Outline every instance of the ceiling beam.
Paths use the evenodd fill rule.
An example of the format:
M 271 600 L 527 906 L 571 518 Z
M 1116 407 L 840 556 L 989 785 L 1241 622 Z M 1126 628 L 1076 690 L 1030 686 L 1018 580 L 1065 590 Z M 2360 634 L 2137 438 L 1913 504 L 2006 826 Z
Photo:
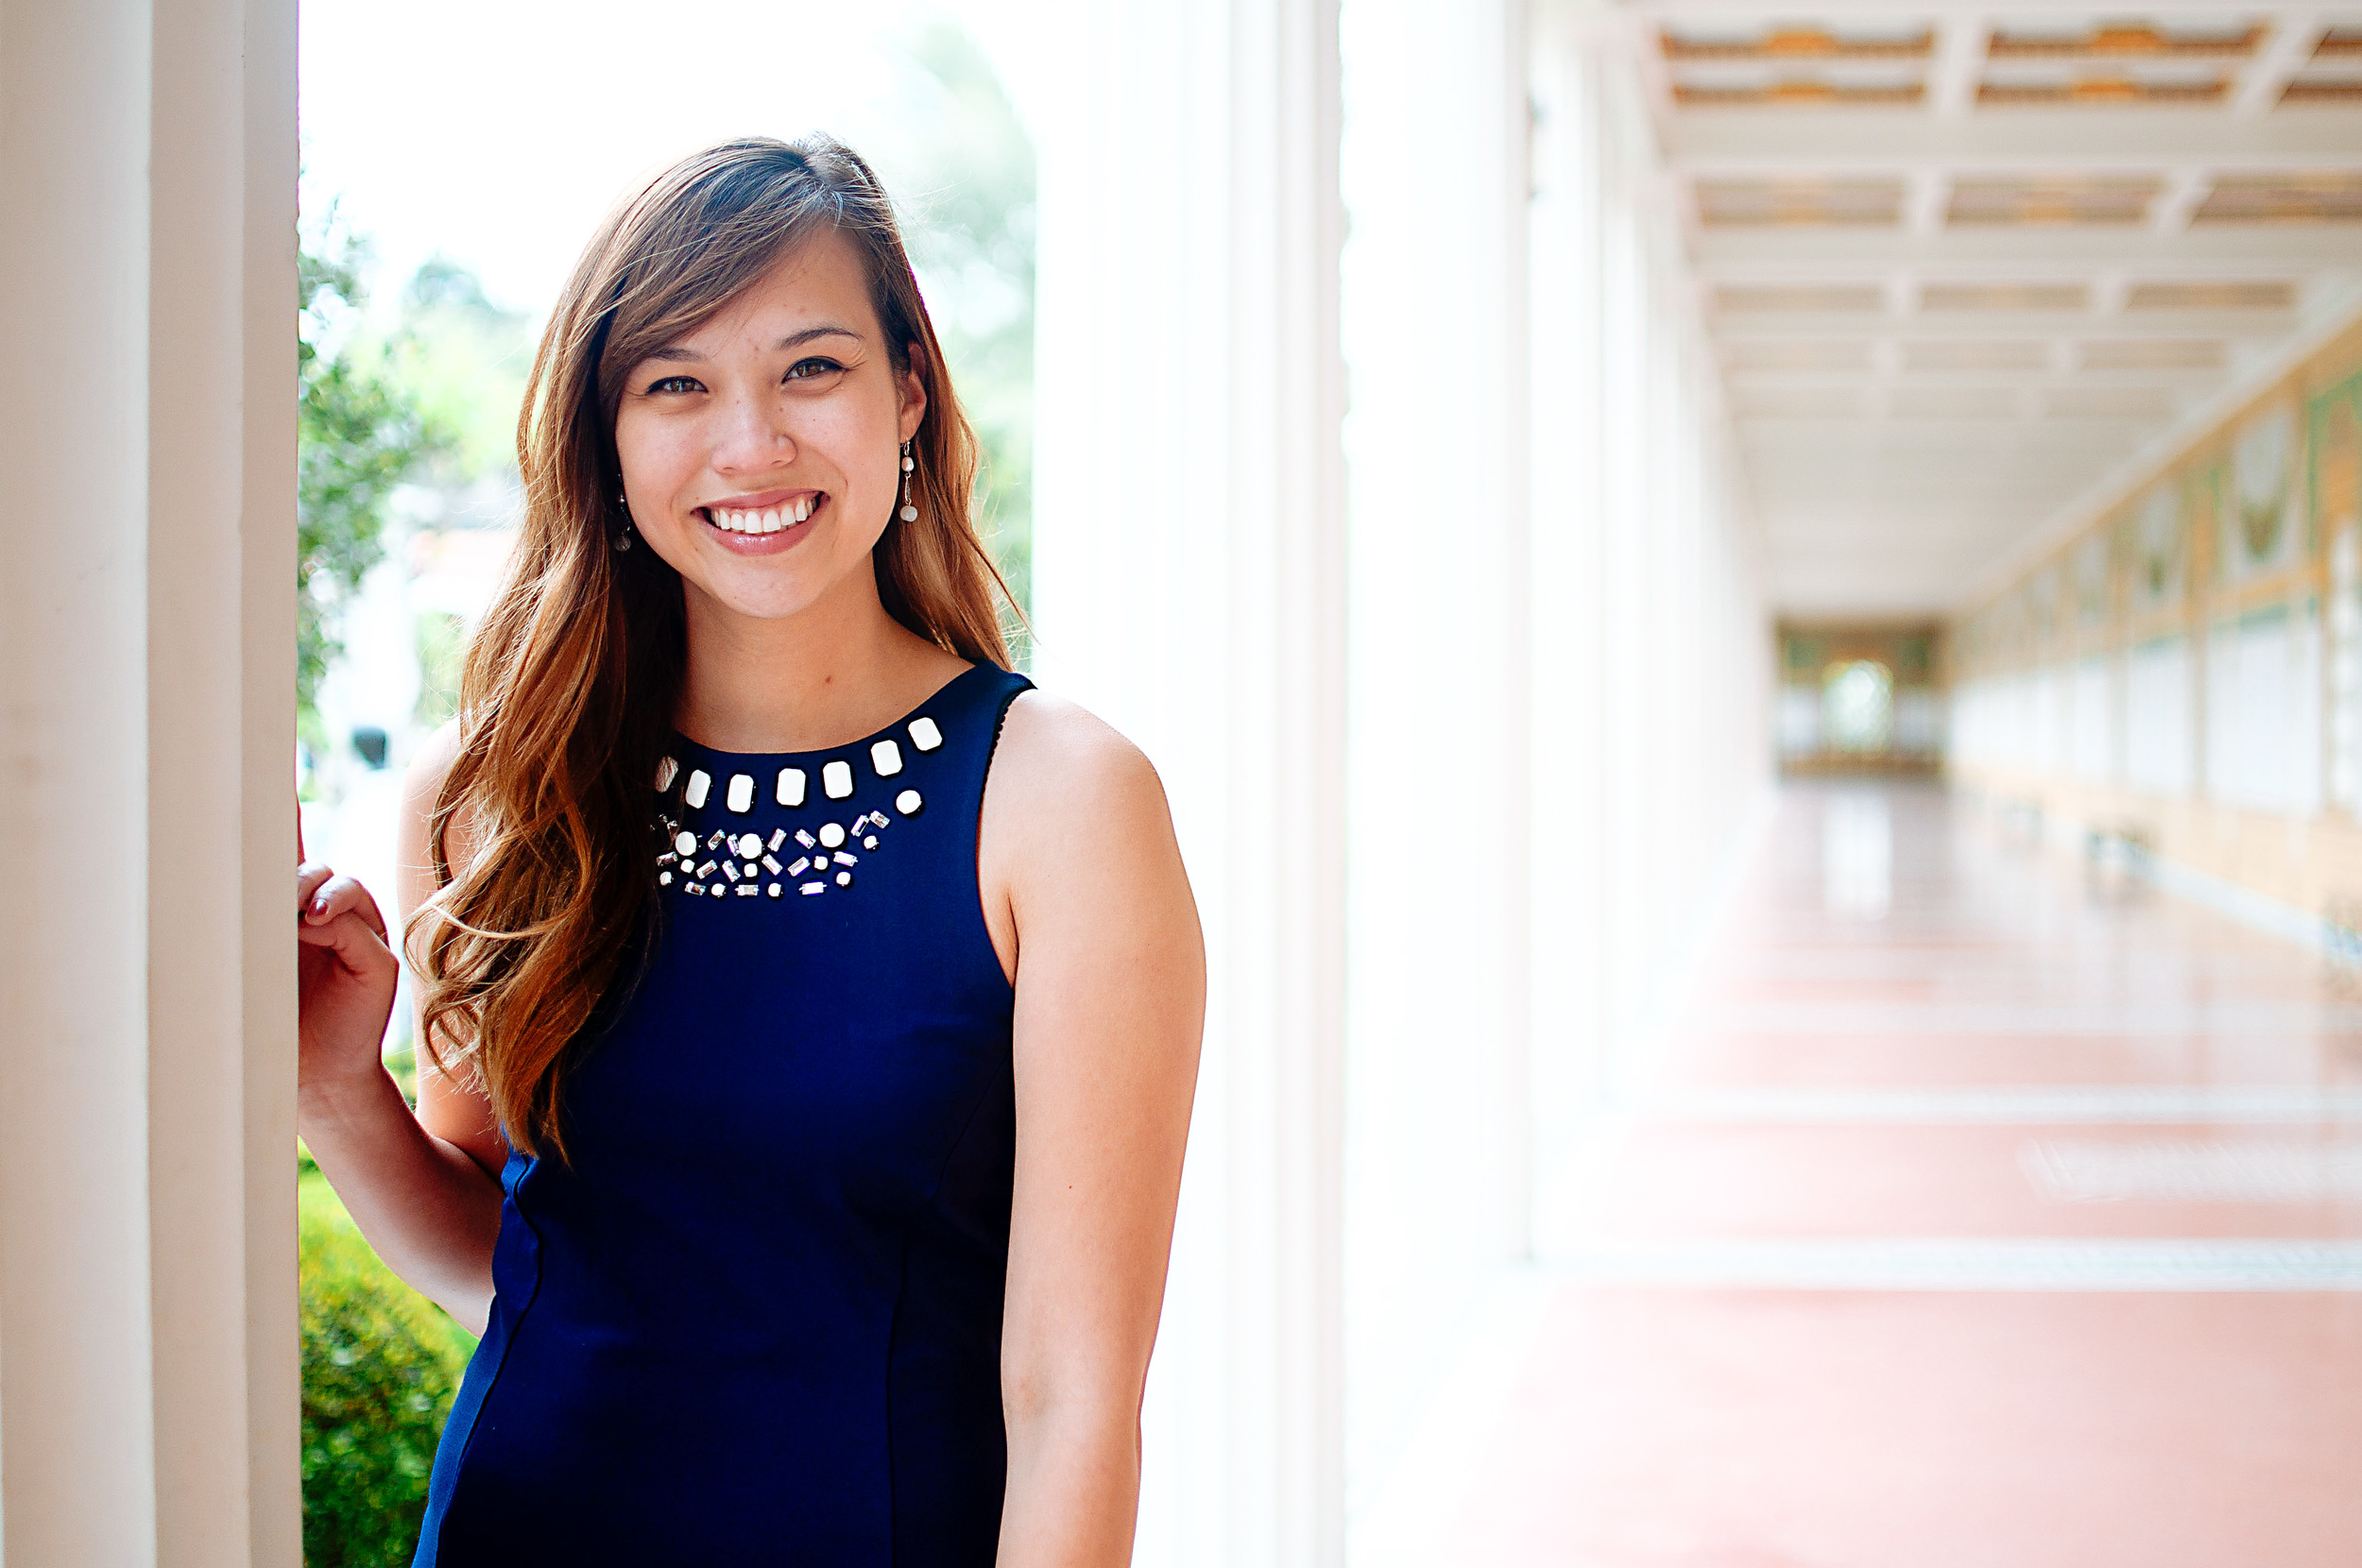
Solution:
M 2152 232 L 2162 235 L 2180 234 L 2189 228 L 2192 217 L 2212 188 L 2212 180 L 2203 170 L 2186 166 L 2175 169 L 2167 178 L 2166 185 L 2152 203 L 2149 224 Z
M 2325 26 L 2319 15 L 2307 12 L 2283 14 L 2262 50 L 2243 73 L 2230 109 L 2234 115 L 2251 120 L 2268 114 L 2277 105 L 2287 85 L 2312 57 Z
M 1759 391 L 1866 388 L 1874 385 L 1911 388 L 2038 387 L 2045 390 L 2167 386 L 2182 390 L 2210 386 L 2228 378 L 2228 365 L 2056 369 L 2046 366 L 2039 369 L 1911 368 L 1892 373 L 1870 369 L 1789 368 L 1725 366 L 1723 373 L 1730 387 Z
M 1928 74 L 1927 103 L 1934 115 L 1948 120 L 1962 120 L 1974 113 L 1977 85 L 1987 45 L 1989 23 L 1981 14 L 1963 13 L 1947 17 L 1938 23 L 1934 54 Z
M 1707 325 L 1720 341 L 1849 340 L 1972 337 L 2275 341 L 2296 328 L 2299 317 L 2291 312 L 2190 312 L 2147 311 L 2112 315 L 2092 312 L 2045 312 L 1935 313 L 1915 311 L 1906 315 L 1737 313 L 1710 314 Z
M 1921 165 L 1985 175 L 2022 170 L 2104 174 L 2186 165 L 2214 170 L 2362 168 L 2362 108 L 2312 107 L 2283 110 L 2261 117 L 2234 117 L 2217 110 L 2097 108 L 1993 110 L 1949 118 L 1920 111 L 1786 109 L 1684 111 L 1671 117 L 1660 133 L 1668 162 L 1693 175 L 1751 175 L 1875 173 Z
M 2212 225 L 2163 236 L 2143 228 L 1999 226 L 1918 236 L 1889 229 L 1801 226 L 1702 230 L 1692 238 L 1693 257 L 1707 281 L 1806 279 L 1870 273 L 1906 265 L 1930 275 L 1951 269 L 1963 278 L 2056 280 L 2061 267 L 2126 267 L 2148 277 L 2287 277 L 2291 268 L 2353 267 L 2362 261 L 2362 225 L 2324 224 L 2310 226 Z
M 1944 19 L 1980 16 L 1994 9 L 1992 0 L 1917 0 L 1904 8 L 1890 0 L 1621 0 L 1617 8 L 1644 26 L 1685 24 L 1792 24 L 1804 15 L 1816 22 L 1845 26 L 1891 25 L 1898 19 Z M 2141 0 L 2126 5 L 2072 5 L 2061 0 L 2046 0 L 2038 8 L 2045 22 L 2062 28 L 2120 20 L 2129 13 L 2153 20 L 2189 19 L 2217 24 L 2228 14 L 2260 14 L 2277 23 L 2285 14 L 2310 12 L 2312 6 L 2227 6 L 2220 0 Z M 2028 9 L 2022 4 L 2012 9 L 2021 15 Z

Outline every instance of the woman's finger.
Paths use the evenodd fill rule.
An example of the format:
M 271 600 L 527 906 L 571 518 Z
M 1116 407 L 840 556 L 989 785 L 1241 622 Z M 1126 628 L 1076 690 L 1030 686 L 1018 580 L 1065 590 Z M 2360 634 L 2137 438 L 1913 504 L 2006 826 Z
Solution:
M 349 911 L 325 923 L 299 925 L 298 938 L 300 945 L 329 949 L 345 970 L 358 976 L 380 975 L 395 967 L 395 959 L 380 933 L 357 913 Z
M 335 876 L 316 889 L 304 909 L 305 920 L 315 923 L 332 921 L 347 913 L 358 914 L 381 938 L 385 934 L 385 925 L 373 897 L 360 882 L 351 877 Z
M 302 862 L 297 867 L 298 892 L 299 910 L 307 909 L 318 889 L 336 875 L 331 866 L 320 862 Z

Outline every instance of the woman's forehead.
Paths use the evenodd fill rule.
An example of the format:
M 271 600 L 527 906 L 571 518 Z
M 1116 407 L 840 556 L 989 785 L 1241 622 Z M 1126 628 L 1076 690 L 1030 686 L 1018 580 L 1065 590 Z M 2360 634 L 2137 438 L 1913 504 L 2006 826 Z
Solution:
M 861 257 L 849 240 L 830 228 L 793 247 L 755 281 L 685 337 L 688 346 L 714 353 L 750 339 L 765 347 L 773 338 L 826 324 L 851 332 L 866 340 L 876 336 L 877 325 Z

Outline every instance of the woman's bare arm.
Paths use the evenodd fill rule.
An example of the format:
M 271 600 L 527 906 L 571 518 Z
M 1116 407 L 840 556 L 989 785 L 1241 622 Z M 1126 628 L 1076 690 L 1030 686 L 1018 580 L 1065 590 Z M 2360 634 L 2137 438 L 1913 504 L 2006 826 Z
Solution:
M 1036 693 L 1013 705 L 986 794 L 981 872 L 997 946 L 1014 962 L 1018 1150 L 1001 1363 L 1009 1468 L 999 1559 L 1002 1568 L 1118 1568 L 1130 1560 L 1138 1490 L 1140 1401 L 1162 1298 L 1203 1025 L 1205 963 L 1199 924 L 1159 780 L 1138 751 L 1084 710 Z
M 357 882 L 309 864 L 299 871 L 302 985 L 298 1127 L 307 1147 L 372 1246 L 397 1273 L 474 1332 L 483 1331 L 492 1292 L 490 1265 L 502 1202 L 498 1174 L 507 1152 L 482 1094 L 443 1078 L 420 1051 L 418 1111 L 414 1116 L 382 1062 L 383 1036 L 399 971 L 374 901 Z M 434 803 L 454 745 L 448 729 L 430 740 L 406 779 L 399 844 L 401 903 L 405 915 L 435 891 L 428 838 Z

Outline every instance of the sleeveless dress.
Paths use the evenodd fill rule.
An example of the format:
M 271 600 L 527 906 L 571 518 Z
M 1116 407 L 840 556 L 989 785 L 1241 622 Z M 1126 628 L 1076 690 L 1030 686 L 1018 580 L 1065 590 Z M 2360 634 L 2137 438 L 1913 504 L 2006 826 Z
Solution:
M 462 1381 L 435 1465 L 416 1568 L 642 1568 L 764 1562 L 869 1568 L 990 1568 L 1006 1474 L 999 1363 L 1015 1147 L 1011 991 L 986 932 L 976 873 L 980 799 L 1006 707 L 1031 682 L 987 665 L 958 675 L 912 715 L 863 741 L 815 754 L 728 755 L 677 739 L 658 772 L 648 875 L 659 884 L 646 963 L 604 1001 L 564 1084 L 568 1159 L 509 1159 L 488 1326 Z

